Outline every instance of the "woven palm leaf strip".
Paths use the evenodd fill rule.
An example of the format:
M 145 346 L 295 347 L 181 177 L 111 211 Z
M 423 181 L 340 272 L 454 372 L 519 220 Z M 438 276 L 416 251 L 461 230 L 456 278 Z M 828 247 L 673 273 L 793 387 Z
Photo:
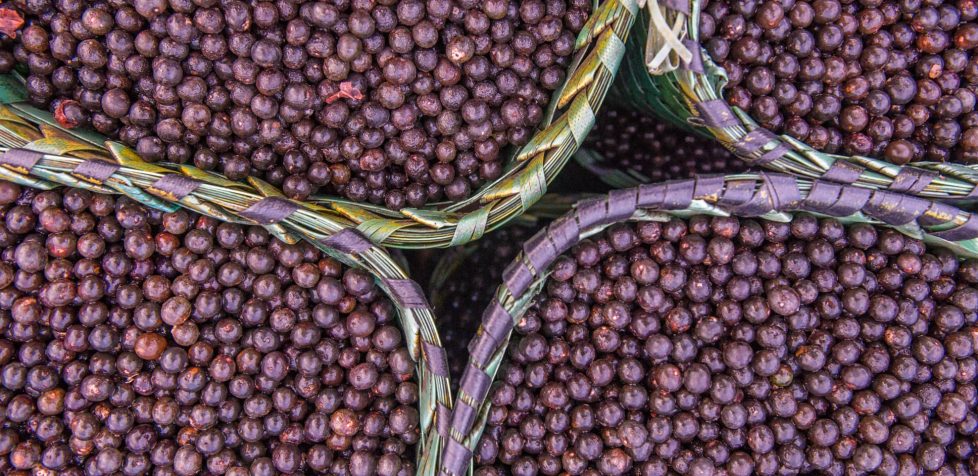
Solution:
M 399 320 L 409 351 L 417 366 L 420 395 L 419 406 L 421 437 L 418 447 L 418 475 L 429 476 L 436 474 L 439 449 L 447 435 L 447 425 L 452 403 L 448 377 L 447 356 L 441 345 L 433 319 L 433 314 L 418 285 L 409 279 L 386 251 L 352 228 L 345 228 L 342 217 L 320 206 L 297 203 L 281 197 L 269 185 L 258 182 L 248 185 L 236 183 L 196 169 L 171 169 L 143 162 L 130 150 L 114 143 L 102 144 L 94 141 L 92 136 L 59 130 L 41 121 L 32 122 L 8 107 L 0 106 L 0 179 L 44 190 L 65 186 L 83 189 L 102 194 L 120 194 L 159 210 L 170 211 L 185 208 L 220 220 L 264 227 L 279 239 L 291 243 L 305 239 L 346 265 L 367 270 L 397 307 Z
M 42 124 L 53 130 L 60 128 L 47 113 L 26 104 L 26 96 L 16 76 L 0 76 L 0 103 L 8 106 L 2 113 L 0 139 L 8 147 L 21 147 L 45 153 L 34 168 L 18 168 L 7 165 L 7 170 L 32 180 L 73 186 L 76 181 L 85 181 L 96 187 L 109 188 L 130 187 L 134 195 L 142 194 L 144 199 L 166 202 L 193 200 L 223 207 L 230 220 L 244 218 L 241 207 L 226 206 L 228 201 L 239 201 L 241 194 L 275 196 L 282 206 L 297 209 L 291 219 L 322 233 L 332 233 L 344 228 L 355 228 L 379 245 L 402 248 L 426 248 L 454 246 L 474 240 L 522 213 L 546 193 L 547 186 L 579 147 L 594 124 L 596 112 L 600 107 L 625 54 L 625 42 L 638 13 L 636 0 L 605 0 L 597 6 L 575 42 L 576 54 L 563 86 L 556 92 L 541 129 L 515 154 L 503 176 L 465 200 L 418 209 L 407 208 L 397 211 L 329 196 L 312 197 L 305 203 L 287 201 L 275 187 L 252 180 L 251 184 L 208 182 L 204 176 L 215 176 L 186 166 L 170 169 L 141 163 L 133 151 L 119 144 L 109 143 L 95 134 L 70 132 L 82 136 L 93 148 L 112 150 L 103 157 L 116 160 L 117 169 L 104 180 L 93 181 L 70 173 L 77 164 L 69 156 L 81 152 L 98 154 L 98 150 L 85 149 L 65 150 L 32 147 L 35 136 L 29 141 L 8 140 L 15 125 L 31 128 Z M 201 186 L 183 198 L 149 188 L 165 172 L 181 173 Z
M 866 223 L 891 227 L 931 245 L 947 247 L 960 257 L 978 257 L 978 217 L 948 204 L 884 190 L 876 190 L 825 181 L 813 181 L 782 174 L 762 173 L 724 176 L 704 176 L 694 179 L 667 182 L 614 191 L 603 197 L 579 202 L 574 211 L 556 220 L 525 243 L 520 254 L 503 274 L 503 282 L 483 315 L 480 328 L 468 347 L 470 356 L 453 409 L 448 441 L 444 448 L 442 475 L 459 476 L 468 471 L 474 446 L 478 443 L 485 425 L 487 394 L 502 361 L 513 329 L 542 287 L 554 260 L 581 240 L 615 223 L 626 221 L 659 220 L 701 214 L 722 216 L 757 217 L 769 220 L 790 221 L 793 212 L 840 218 L 844 223 Z
M 751 165 L 811 179 L 826 179 L 843 183 L 912 194 L 935 199 L 978 199 L 978 168 L 960 164 L 932 162 L 915 162 L 911 165 L 901 166 L 873 158 L 822 153 L 787 135 L 777 135 L 761 126 L 744 111 L 730 106 L 724 98 L 723 91 L 727 78 L 725 70 L 715 63 L 699 43 L 698 21 L 702 2 L 698 0 L 649 0 L 635 26 L 613 99 L 651 112 L 678 125 L 712 136 Z

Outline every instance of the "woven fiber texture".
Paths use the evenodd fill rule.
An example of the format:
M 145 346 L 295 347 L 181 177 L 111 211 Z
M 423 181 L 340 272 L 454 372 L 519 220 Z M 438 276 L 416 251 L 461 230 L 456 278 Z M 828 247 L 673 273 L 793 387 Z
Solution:
M 0 102 L 6 106 L 0 113 L 0 150 L 22 148 L 46 154 L 27 168 L 23 162 L 4 161 L 4 177 L 20 176 L 18 182 L 54 183 L 76 187 L 80 180 L 105 189 L 129 189 L 127 193 L 164 206 L 169 202 L 207 201 L 221 208 L 227 220 L 242 220 L 273 225 L 311 212 L 323 219 L 304 222 L 304 226 L 327 234 L 342 228 L 355 228 L 375 243 L 398 248 L 428 248 L 454 246 L 474 240 L 523 212 L 545 194 L 548 185 L 582 143 L 591 127 L 625 53 L 625 42 L 639 10 L 634 0 L 606 0 L 596 7 L 577 39 L 575 46 L 577 52 L 563 85 L 556 93 L 540 130 L 512 158 L 502 176 L 463 201 L 438 204 L 419 209 L 405 208 L 398 211 L 332 197 L 311 197 L 306 203 L 286 205 L 281 192 L 267 183 L 246 185 L 228 182 L 214 175 L 187 167 L 171 170 L 141 162 L 131 150 L 91 133 L 63 130 L 47 113 L 27 104 L 25 93 L 16 76 L 0 76 Z M 219 191 L 205 185 L 213 185 L 223 190 L 279 197 L 275 207 L 267 203 L 242 215 L 245 208 L 217 204 Z M 99 156 L 114 162 L 115 170 L 96 162 L 81 167 L 75 159 Z M 81 139 L 71 145 L 50 142 L 67 134 Z M 174 177 L 158 183 L 166 173 L 178 173 L 195 182 L 177 181 Z
M 973 199 L 978 197 L 978 169 L 960 164 L 929 162 L 917 162 L 907 166 L 895 165 L 885 161 L 861 156 L 846 156 L 822 153 L 789 136 L 775 134 L 763 128 L 744 111 L 730 106 L 724 99 L 723 89 L 727 81 L 726 72 L 712 60 L 699 43 L 698 25 L 701 3 L 697 0 L 650 0 L 635 26 L 635 31 L 628 43 L 628 50 L 612 100 L 651 112 L 675 124 L 712 136 L 751 165 L 810 179 L 825 179 L 872 188 L 906 193 L 934 199 Z
M 697 215 L 759 217 L 768 220 L 788 222 L 793 212 L 840 218 L 845 223 L 866 223 L 891 227 L 928 244 L 948 248 L 958 256 L 978 257 L 978 217 L 947 204 L 883 190 L 874 190 L 824 181 L 811 181 L 780 174 L 745 174 L 728 176 L 709 176 L 649 185 L 612 192 L 606 196 L 579 202 L 574 211 L 556 220 L 524 244 L 521 253 L 507 268 L 493 300 L 484 311 L 480 328 L 468 347 L 470 359 L 462 378 L 451 420 L 450 438 L 445 447 L 442 474 L 461 475 L 469 468 L 473 448 L 478 442 L 485 424 L 486 396 L 505 355 L 513 328 L 540 290 L 554 260 L 581 240 L 613 224 L 625 221 L 667 220 L 671 217 Z
M 262 226 L 277 238 L 289 243 L 305 240 L 346 265 L 368 271 L 397 306 L 400 325 L 412 357 L 417 364 L 422 438 L 419 444 L 419 475 L 434 475 L 438 466 L 436 458 L 446 434 L 451 404 L 446 354 L 441 345 L 430 308 L 421 290 L 382 247 L 374 243 L 339 214 L 317 205 L 298 203 L 284 198 L 264 183 L 240 184 L 196 169 L 172 169 L 142 162 L 132 151 L 113 143 L 103 145 L 93 136 L 60 130 L 41 120 L 29 120 L 30 115 L 0 106 L 0 179 L 47 191 L 64 185 L 103 194 L 120 194 L 158 210 L 173 211 L 183 208 L 223 221 Z

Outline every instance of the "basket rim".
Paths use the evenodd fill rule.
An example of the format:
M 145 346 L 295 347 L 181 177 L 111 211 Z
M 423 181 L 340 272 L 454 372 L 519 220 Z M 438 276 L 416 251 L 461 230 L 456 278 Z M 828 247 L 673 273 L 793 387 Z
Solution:
M 410 278 L 402 266 L 382 247 L 374 244 L 355 229 L 345 229 L 319 242 L 317 248 L 352 268 L 362 269 L 370 273 L 376 284 L 393 304 L 397 312 L 399 327 L 415 367 L 419 395 L 417 405 L 420 417 L 420 438 L 416 446 L 416 476 L 433 476 L 437 474 L 440 451 L 447 436 L 447 424 L 453 404 L 447 354 L 441 342 L 433 311 L 420 285 Z
M 539 125 L 527 144 L 517 150 L 504 162 L 506 170 L 501 177 L 484 185 L 471 196 L 461 201 L 434 203 L 421 208 L 406 208 L 396 211 L 368 203 L 358 203 L 334 196 L 314 196 L 302 202 L 286 199 L 278 188 L 266 183 L 256 187 L 254 178 L 247 184 L 237 183 L 235 187 L 246 187 L 287 200 L 300 207 L 314 207 L 331 222 L 330 229 L 355 228 L 374 242 L 385 246 L 412 249 L 454 246 L 478 239 L 486 232 L 496 228 L 522 213 L 545 194 L 547 187 L 577 149 L 594 123 L 595 112 L 599 109 L 624 55 L 624 45 L 638 12 L 636 0 L 594 0 L 595 7 L 576 40 L 573 60 L 560 87 L 555 91 L 543 124 Z M 0 75 L 0 103 L 7 105 L 7 113 L 45 122 L 48 127 L 84 137 L 89 144 L 112 149 L 117 161 L 120 154 L 134 156 L 136 152 L 117 143 L 106 143 L 104 138 L 91 133 L 65 130 L 49 118 L 47 113 L 24 103 L 27 98 L 25 93 L 12 91 L 14 80 L 10 75 Z M 177 170 L 196 180 L 202 176 L 221 177 L 211 172 L 191 171 L 194 167 L 152 164 Z M 157 196 L 162 200 L 173 201 L 171 197 Z M 0 164 L 0 168 L 10 169 L 9 164 Z M 230 210 L 232 216 L 238 211 Z
M 665 50 L 671 48 L 667 38 L 681 42 L 692 54 L 692 60 L 679 62 L 678 67 L 658 74 L 645 74 L 658 87 L 664 96 L 675 96 L 686 106 L 684 111 L 669 110 L 669 120 L 679 125 L 707 133 L 750 165 L 761 166 L 780 173 L 787 173 L 811 179 L 822 179 L 916 195 L 933 199 L 978 199 L 978 166 L 947 162 L 920 161 L 900 166 L 875 157 L 829 154 L 815 150 L 803 142 L 784 134 L 778 135 L 761 126 L 747 112 L 730 105 L 722 95 L 727 76 L 723 68 L 715 63 L 699 42 L 699 17 L 703 0 L 650 0 L 649 9 L 655 9 L 670 21 L 685 21 L 681 32 L 664 31 L 648 20 L 650 14 L 646 11 L 637 22 L 634 40 L 644 39 L 654 48 Z M 638 59 L 633 51 L 625 63 L 636 63 Z
M 143 162 L 134 152 L 112 143 L 103 147 L 96 137 L 86 136 L 84 131 L 67 131 L 50 126 L 51 116 L 19 114 L 0 104 L 0 178 L 27 187 L 44 190 L 65 187 L 77 188 L 100 194 L 123 195 L 147 207 L 167 212 L 184 209 L 225 222 L 264 227 L 273 237 L 287 243 L 307 241 L 321 251 L 350 267 L 366 270 L 397 309 L 398 323 L 417 372 L 421 438 L 417 446 L 419 476 L 431 476 L 436 473 L 452 399 L 445 352 L 441 345 L 431 308 L 420 288 L 384 248 L 372 242 L 357 230 L 337 225 L 315 207 L 297 204 L 280 197 L 258 180 L 247 186 L 195 169 L 171 169 Z
M 472 454 L 485 426 L 489 389 L 504 358 L 513 329 L 542 288 L 552 263 L 575 244 L 615 223 L 634 221 L 661 221 L 698 215 L 731 216 L 786 222 L 796 213 L 836 218 L 848 225 L 863 223 L 891 228 L 914 238 L 923 239 L 926 245 L 950 249 L 957 257 L 978 257 L 978 216 L 948 204 L 903 194 L 817 180 L 813 181 L 781 174 L 752 174 L 701 176 L 696 178 L 643 185 L 580 201 L 571 212 L 552 222 L 529 239 L 504 273 L 494 299 L 484 311 L 479 329 L 469 344 L 470 358 L 456 395 L 448 441 L 442 455 L 442 475 L 460 476 L 470 467 Z

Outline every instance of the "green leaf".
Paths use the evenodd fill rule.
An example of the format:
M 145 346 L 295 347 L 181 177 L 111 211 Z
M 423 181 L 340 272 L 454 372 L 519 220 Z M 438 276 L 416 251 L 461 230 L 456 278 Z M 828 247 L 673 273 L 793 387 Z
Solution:
M 62 186 L 60 184 L 35 177 L 18 173 L 5 167 L 0 166 L 0 179 L 15 183 L 24 186 L 44 190 L 49 190 Z
M 366 237 L 376 244 L 383 244 L 393 233 L 402 228 L 410 226 L 411 222 L 396 222 L 384 219 L 364 221 L 355 228 L 359 231 Z
M 137 187 L 132 186 L 119 183 L 113 183 L 111 187 L 124 191 L 127 196 L 136 200 L 143 204 L 152 208 L 166 212 L 174 212 L 182 208 L 176 204 L 162 200 L 148 193 Z
M 5 104 L 10 104 L 25 101 L 29 99 L 27 92 L 23 85 L 15 76 L 8 74 L 0 75 L 0 103 Z
M 198 213 L 212 217 L 225 222 L 236 223 L 243 223 L 247 224 L 248 222 L 237 216 L 226 212 L 222 207 L 202 200 L 193 195 L 187 195 L 178 201 L 183 206 Z
M 959 257 L 978 258 L 978 239 L 972 239 L 956 242 L 946 240 L 926 233 L 923 237 L 924 242 L 929 245 L 939 246 L 950 250 Z
M 357 223 L 361 223 L 373 220 L 382 220 L 382 217 L 372 213 L 361 207 L 357 206 L 357 204 L 342 202 L 338 202 L 331 205 L 331 208 L 341 215 Z
M 90 144 L 60 137 L 47 137 L 33 141 L 24 147 L 44 154 L 58 155 L 74 155 L 79 152 L 98 152 L 100 149 L 92 147 Z
M 280 240 L 288 244 L 296 244 L 301 240 L 292 234 L 284 227 L 280 225 L 265 225 L 264 227 L 271 234 Z

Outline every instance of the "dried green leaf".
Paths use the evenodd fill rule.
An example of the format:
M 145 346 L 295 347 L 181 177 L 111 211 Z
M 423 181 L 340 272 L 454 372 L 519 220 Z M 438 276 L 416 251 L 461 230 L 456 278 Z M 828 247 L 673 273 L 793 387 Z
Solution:
M 23 85 L 15 76 L 8 74 L 0 75 L 0 103 L 5 104 L 10 104 L 25 101 L 29 99 L 27 92 Z
M 92 131 L 84 128 L 68 129 L 57 123 L 52 114 L 25 103 L 11 104 L 11 108 L 17 110 L 21 115 L 30 120 L 42 125 L 46 125 L 60 130 L 67 134 L 96 147 L 100 147 L 106 138 Z
M 36 140 L 26 145 L 25 148 L 46 154 L 57 155 L 75 155 L 79 153 L 90 152 L 98 152 L 99 149 L 91 147 L 91 145 L 86 143 L 60 137 L 44 137 L 44 138 Z
M 264 197 L 277 197 L 286 198 L 284 194 L 279 189 L 265 181 L 255 177 L 249 176 L 246 181 L 251 185 Z
M 451 226 L 459 220 L 457 215 L 436 210 L 421 209 L 413 208 L 405 208 L 400 211 L 403 215 L 417 222 L 436 229 Z
M 165 174 L 173 173 L 173 170 L 151 163 L 145 161 L 132 149 L 120 143 L 112 141 L 106 141 L 105 145 L 117 163 L 123 167 L 132 168 L 146 173 Z
M 189 166 L 181 165 L 179 167 L 179 171 L 184 174 L 193 179 L 216 186 L 225 187 L 241 190 L 249 190 L 248 186 L 239 182 L 229 180 L 219 175 Z
M 373 220 L 381 220 L 383 218 L 364 209 L 353 204 L 341 203 L 335 203 L 331 205 L 332 209 L 341 215 L 357 223 L 367 222 Z

